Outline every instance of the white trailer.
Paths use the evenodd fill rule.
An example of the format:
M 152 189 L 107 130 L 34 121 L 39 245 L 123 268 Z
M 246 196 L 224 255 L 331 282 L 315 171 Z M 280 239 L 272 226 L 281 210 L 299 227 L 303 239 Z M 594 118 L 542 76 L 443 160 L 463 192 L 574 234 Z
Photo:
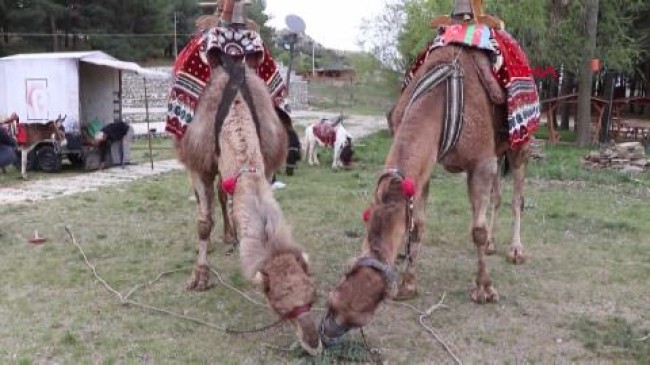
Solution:
M 15 111 L 18 115 L 21 123 L 42 123 L 56 119 L 59 115 L 66 116 L 67 131 L 77 131 L 96 119 L 103 125 L 122 119 L 122 71 L 134 72 L 145 78 L 171 78 L 170 74 L 147 70 L 132 62 L 121 61 L 101 51 L 74 52 L 19 54 L 0 58 L 0 115 L 5 115 Z

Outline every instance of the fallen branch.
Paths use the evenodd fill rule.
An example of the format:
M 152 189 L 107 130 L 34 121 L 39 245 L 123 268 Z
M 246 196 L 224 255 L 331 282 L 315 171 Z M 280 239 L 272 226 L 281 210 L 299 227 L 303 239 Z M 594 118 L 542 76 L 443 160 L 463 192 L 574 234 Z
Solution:
M 457 364 L 462 365 L 463 363 L 453 351 L 450 346 L 446 343 L 434 329 L 424 323 L 424 319 L 432 315 L 435 310 L 442 308 L 449 308 L 443 303 L 446 296 L 446 292 L 444 292 L 438 303 L 433 305 L 425 311 L 422 311 L 417 308 L 416 307 L 406 303 L 397 302 L 393 301 L 391 303 L 409 308 L 419 314 L 419 321 L 420 325 L 424 327 L 434 338 L 446 351 L 454 360 Z
M 643 342 L 649 339 L 650 338 L 650 334 L 647 335 L 641 338 L 635 339 L 632 341 L 639 342 Z
M 130 305 L 141 308 L 168 315 L 180 319 L 186 320 L 223 332 L 231 334 L 259 332 L 275 326 L 281 323 L 281 319 L 260 328 L 249 330 L 237 330 L 220 326 L 204 321 L 200 319 L 182 314 L 175 313 L 168 310 L 155 307 L 129 299 L 128 298 L 137 290 L 144 285 L 139 284 L 134 287 L 125 295 L 115 289 L 98 273 L 96 268 L 89 260 L 82 247 L 78 244 L 74 235 L 69 227 L 65 225 L 65 229 L 71 239 L 72 244 L 76 247 L 81 254 L 85 263 L 92 271 L 94 276 L 108 291 L 112 293 L 118 298 L 121 305 Z M 260 305 L 261 304 L 251 299 L 242 292 L 227 284 L 222 280 L 220 275 L 216 270 L 212 270 L 217 276 L 222 284 L 231 289 L 237 292 L 253 303 Z M 149 281 L 149 285 L 154 283 L 164 276 L 182 270 L 178 269 L 164 272 L 157 275 L 153 280 Z

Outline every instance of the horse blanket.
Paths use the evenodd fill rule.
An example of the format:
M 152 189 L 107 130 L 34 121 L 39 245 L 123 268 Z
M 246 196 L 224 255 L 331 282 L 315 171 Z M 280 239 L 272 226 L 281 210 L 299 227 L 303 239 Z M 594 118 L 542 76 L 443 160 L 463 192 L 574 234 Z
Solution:
M 318 139 L 322 143 L 329 148 L 333 148 L 336 138 L 336 129 L 331 124 L 326 121 L 321 121 L 313 126 L 313 130 L 314 134 Z
M 11 136 L 17 145 L 22 146 L 26 144 L 28 140 L 28 131 L 26 125 L 17 121 L 10 122 L 5 128 L 7 133 Z
M 402 91 L 412 81 L 415 74 L 426 60 L 429 54 L 437 48 L 452 44 L 480 49 L 488 53 L 491 59 L 493 75 L 506 92 L 507 100 L 507 112 L 506 121 L 508 128 L 511 148 L 515 149 L 528 141 L 538 127 L 540 116 L 540 104 L 535 81 L 525 53 L 514 38 L 504 30 L 493 29 L 481 24 L 469 24 L 463 23 L 440 28 L 438 36 L 418 55 L 414 63 L 407 72 L 404 78 Z
M 287 90 L 286 86 L 277 66 L 269 51 L 263 46 L 260 35 L 254 31 L 244 30 L 236 30 L 229 28 L 215 27 L 193 37 L 189 43 L 178 56 L 173 67 L 173 82 L 168 97 L 168 110 L 165 130 L 180 139 L 192 121 L 199 98 L 209 79 L 211 71 L 207 58 L 207 53 L 210 49 L 217 48 L 224 53 L 235 56 L 256 53 L 263 53 L 263 59 L 256 73 L 265 81 L 270 94 L 276 106 L 282 108 L 284 103 Z

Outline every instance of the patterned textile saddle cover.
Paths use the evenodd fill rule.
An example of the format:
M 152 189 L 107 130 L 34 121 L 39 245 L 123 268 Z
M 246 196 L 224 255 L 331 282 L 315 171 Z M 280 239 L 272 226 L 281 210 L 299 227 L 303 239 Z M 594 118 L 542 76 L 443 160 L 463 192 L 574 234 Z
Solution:
M 336 129 L 328 122 L 326 120 L 322 120 L 313 127 L 313 131 L 315 135 L 319 140 L 321 142 L 325 145 L 331 148 L 333 147 L 335 142 L 336 136 Z
M 481 24 L 471 24 L 463 23 L 440 28 L 438 36 L 419 54 L 414 63 L 405 75 L 402 90 L 412 81 L 415 74 L 426 60 L 430 53 L 437 48 L 452 44 L 475 48 L 483 50 L 489 54 L 492 61 L 493 75 L 506 92 L 507 100 L 507 123 L 511 148 L 516 149 L 528 141 L 538 127 L 540 116 L 540 107 L 536 84 L 525 53 L 514 38 L 504 30 L 494 29 Z
M 13 137 L 16 143 L 20 146 L 24 146 L 28 141 L 28 133 L 27 126 L 23 123 L 16 121 L 12 121 L 14 122 L 9 123 L 8 128 L 9 135 Z
M 178 138 L 181 138 L 194 117 L 195 110 L 200 96 L 210 78 L 211 71 L 206 54 L 214 49 L 232 56 L 240 56 L 254 54 L 262 54 L 262 61 L 257 70 L 258 76 L 263 79 L 276 106 L 282 108 L 284 103 L 287 90 L 278 68 L 269 51 L 264 47 L 260 35 L 253 31 L 219 27 L 214 27 L 196 35 L 181 52 L 174 63 L 173 72 L 174 79 L 168 97 L 168 110 L 165 130 Z

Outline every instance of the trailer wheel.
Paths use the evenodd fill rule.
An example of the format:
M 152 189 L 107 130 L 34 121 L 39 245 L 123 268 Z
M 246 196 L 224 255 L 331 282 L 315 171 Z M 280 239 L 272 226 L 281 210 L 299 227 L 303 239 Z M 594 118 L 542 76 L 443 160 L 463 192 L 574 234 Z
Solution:
M 71 164 L 75 167 L 79 167 L 83 166 L 85 161 L 84 156 L 80 153 L 69 153 L 68 152 L 67 157 Z
M 62 162 L 60 157 L 52 146 L 47 145 L 39 148 L 37 152 L 38 161 L 38 165 L 42 171 L 50 173 L 59 172 L 61 169 Z
M 34 171 L 38 169 L 38 159 L 36 153 L 36 151 L 32 149 L 28 154 L 26 169 L 28 171 Z M 15 150 L 16 156 L 15 167 L 19 170 L 21 169 L 22 157 L 22 152 L 19 148 Z

